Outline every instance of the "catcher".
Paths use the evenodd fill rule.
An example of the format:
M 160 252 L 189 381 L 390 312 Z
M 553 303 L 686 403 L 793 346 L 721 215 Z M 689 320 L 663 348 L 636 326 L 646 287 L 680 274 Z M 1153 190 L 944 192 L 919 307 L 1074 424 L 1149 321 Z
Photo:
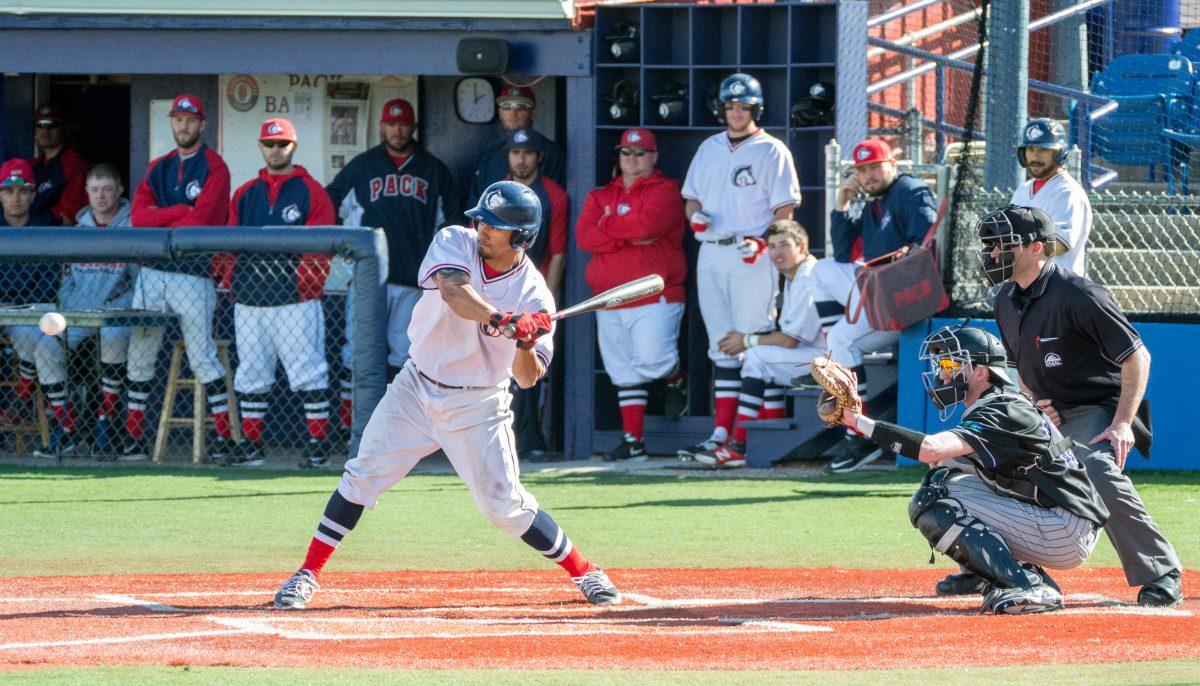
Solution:
M 813 362 L 813 377 L 825 389 L 818 401 L 817 411 L 824 420 L 858 429 L 863 435 L 893 452 L 932 465 L 909 503 L 909 519 L 935 549 L 987 581 L 981 613 L 1020 614 L 1058 610 L 1064 604 L 1058 586 L 1042 568 L 1069 569 L 1082 564 L 1091 553 L 1108 514 L 1075 454 L 1084 448 L 1061 434 L 1042 410 L 1012 384 L 1005 371 L 1006 354 L 998 338 L 981 329 L 964 325 L 939 329 L 923 341 L 920 356 L 930 367 L 922 376 L 927 392 L 945 421 L 961 402 L 965 408 L 960 424 L 949 430 L 929 435 L 862 415 L 855 374 L 828 357 Z

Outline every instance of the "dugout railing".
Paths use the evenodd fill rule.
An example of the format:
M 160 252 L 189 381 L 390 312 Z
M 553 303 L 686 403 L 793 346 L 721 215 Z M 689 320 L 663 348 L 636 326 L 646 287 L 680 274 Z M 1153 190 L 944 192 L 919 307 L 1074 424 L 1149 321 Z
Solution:
M 382 230 L 333 227 L 200 227 L 172 229 L 31 227 L 0 231 L 0 374 L 7 383 L 0 385 L 0 454 L 14 455 L 22 427 L 24 448 L 40 446 L 40 457 L 53 457 L 66 430 L 79 446 L 63 457 L 111 460 L 121 457 L 133 412 L 152 459 L 169 379 L 200 379 L 200 384 L 181 383 L 173 397 L 175 417 L 203 416 L 210 451 L 224 421 L 232 438 L 257 437 L 270 463 L 290 467 L 313 448 L 308 439 L 319 434 L 332 469 L 355 452 L 361 432 L 386 386 L 386 247 Z M 128 324 L 98 329 L 74 325 L 55 337 L 42 333 L 29 309 L 64 312 L 68 322 Z M 163 460 L 191 461 L 194 434 L 183 423 L 167 432 Z M 49 441 L 28 429 L 36 424 L 43 414 Z M 204 386 L 206 402 L 198 414 L 193 404 L 202 397 L 195 386 Z M 211 344 L 196 341 L 206 319 Z M 231 397 L 222 397 L 224 383 L 237 387 Z M 173 310 L 167 317 L 137 314 Z M 213 360 L 229 370 L 213 370 Z

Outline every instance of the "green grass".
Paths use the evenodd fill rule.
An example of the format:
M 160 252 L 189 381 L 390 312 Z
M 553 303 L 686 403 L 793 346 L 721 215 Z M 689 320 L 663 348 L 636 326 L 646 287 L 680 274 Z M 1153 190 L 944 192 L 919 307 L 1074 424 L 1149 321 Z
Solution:
M 123 469 L 34 469 L 0 466 L 0 518 L 5 524 L 5 553 L 0 558 L 0 576 L 142 573 L 273 572 L 293 568 L 301 558 L 338 475 L 142 467 Z M 605 473 L 528 475 L 522 480 L 586 554 L 608 567 L 834 566 L 880 568 L 924 566 L 930 549 L 908 523 L 905 506 L 921 472 L 913 468 L 893 473 L 805 479 L 690 478 L 682 474 L 635 476 Z M 383 496 L 376 511 L 369 511 L 335 557 L 330 571 L 416 569 L 545 568 L 545 561 L 491 526 L 476 511 L 466 488 L 455 476 L 411 476 Z M 1149 509 L 1185 561 L 1200 558 L 1200 528 L 1193 525 L 1200 502 L 1200 473 L 1138 473 L 1134 477 Z M 1116 555 L 1104 540 L 1089 565 L 1116 566 Z
M 1086 683 L 1096 686 L 1113 686 L 1196 683 L 1200 678 L 1200 660 L 1178 660 L 1149 663 L 1054 665 L 967 669 L 963 668 L 803 672 L 787 671 L 740 672 L 714 671 L 629 672 L 625 671 L 535 671 L 513 670 L 463 671 L 327 670 L 315 673 L 311 670 L 204 667 L 98 667 L 86 669 L 51 669 L 0 674 L 0 682 L 8 678 L 30 684 L 81 685 L 128 683 L 152 683 L 166 686 L 196 684 L 359 684 L 366 686 L 377 684 L 402 685 L 455 684 L 462 686 L 536 686 L 565 683 L 574 686 L 692 686 L 760 684 L 806 684 L 859 686 L 870 683 L 922 686 L 971 683 L 990 680 L 1000 683 Z

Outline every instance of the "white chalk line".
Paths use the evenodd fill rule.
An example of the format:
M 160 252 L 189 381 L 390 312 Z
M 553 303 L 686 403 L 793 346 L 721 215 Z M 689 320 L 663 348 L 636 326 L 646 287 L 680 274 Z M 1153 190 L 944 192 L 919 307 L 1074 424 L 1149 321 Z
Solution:
M 10 650 L 47 647 L 61 647 L 125 643 L 149 641 L 159 641 L 229 635 L 235 634 L 246 633 L 245 629 L 230 629 L 228 630 L 214 630 L 172 633 L 146 634 L 130 636 L 112 637 L 101 637 L 60 641 L 14 642 L 0 644 L 0 650 Z

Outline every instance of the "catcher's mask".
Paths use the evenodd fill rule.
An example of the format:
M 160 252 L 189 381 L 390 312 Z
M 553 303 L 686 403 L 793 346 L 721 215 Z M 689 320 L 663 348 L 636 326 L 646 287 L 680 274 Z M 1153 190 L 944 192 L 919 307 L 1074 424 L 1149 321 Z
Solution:
M 1038 240 L 1045 244 L 1045 256 L 1052 257 L 1065 253 L 1070 248 L 1055 231 L 1053 221 L 1045 212 L 1037 208 L 1009 205 L 986 214 L 977 221 L 975 228 L 975 237 L 983 244 L 976 254 L 982 272 L 990 286 L 997 286 L 1012 278 L 1015 260 L 1013 249 L 1019 245 L 1028 245 Z
M 945 422 L 955 411 L 955 406 L 965 401 L 969 385 L 968 379 L 976 365 L 986 366 L 1003 384 L 1011 383 L 1005 371 L 1006 355 L 1003 346 L 997 338 L 983 329 L 962 325 L 954 327 L 944 327 L 934 332 L 924 339 L 920 351 L 920 359 L 929 362 L 929 370 L 922 374 L 923 383 L 932 402 L 938 408 L 940 419 Z

